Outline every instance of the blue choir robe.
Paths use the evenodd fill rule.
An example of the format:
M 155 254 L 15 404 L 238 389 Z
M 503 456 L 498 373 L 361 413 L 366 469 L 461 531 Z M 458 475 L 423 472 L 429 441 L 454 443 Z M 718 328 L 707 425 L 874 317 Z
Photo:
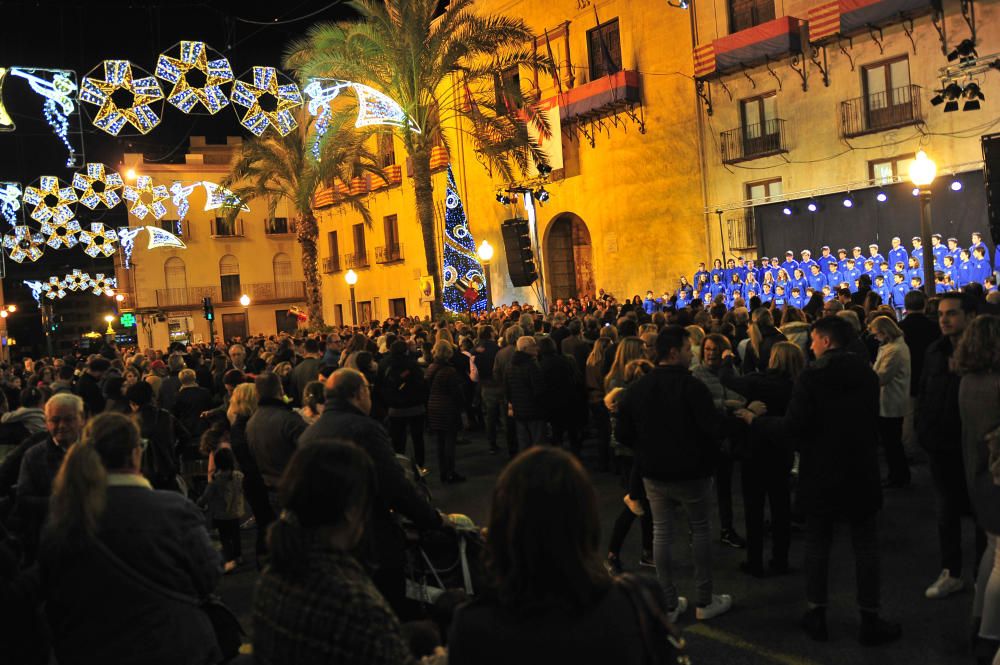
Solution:
M 706 270 L 700 270 L 695 273 L 694 274 L 692 282 L 693 285 L 698 285 L 702 276 L 706 277 L 708 281 L 711 281 L 711 277 L 710 273 Z
M 962 261 L 958 268 L 958 277 L 955 284 L 960 288 L 974 281 L 973 276 L 973 265 L 972 261 Z
M 904 308 L 904 301 L 905 295 L 909 292 L 910 288 L 908 284 L 904 282 L 892 285 L 892 304 L 894 308 L 901 310 Z
M 807 280 L 808 285 L 812 287 L 814 291 L 821 291 L 823 286 L 828 284 L 825 274 L 819 273 L 821 274 L 810 274 Z
M 836 264 L 836 258 L 832 256 L 821 256 L 816 259 L 816 263 L 820 266 L 821 270 L 821 274 L 825 274 L 829 271 L 828 264 L 832 262 Z
M 888 258 L 891 270 L 895 270 L 895 266 L 897 262 L 901 262 L 905 268 L 908 262 L 909 254 L 904 247 L 901 246 L 897 248 L 891 249 L 888 254 Z
M 935 247 L 932 247 L 932 253 L 934 257 L 934 265 L 936 270 L 941 270 L 943 267 L 943 259 L 949 253 L 947 247 L 940 244 Z
M 782 262 L 781 266 L 790 276 L 794 274 L 795 269 L 799 268 L 799 263 L 794 260 Z
M 844 273 L 845 281 L 848 281 L 848 287 L 852 293 L 856 292 L 858 288 L 857 281 L 862 272 L 856 267 L 852 269 L 848 268 Z

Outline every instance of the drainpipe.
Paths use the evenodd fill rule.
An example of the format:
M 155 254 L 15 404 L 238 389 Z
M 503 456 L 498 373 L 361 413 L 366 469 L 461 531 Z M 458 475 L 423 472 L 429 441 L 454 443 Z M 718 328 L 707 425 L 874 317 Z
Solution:
M 706 168 L 707 156 L 705 151 L 706 141 L 706 134 L 705 121 L 702 112 L 700 99 L 696 95 L 694 101 L 698 125 L 698 135 L 699 147 L 698 152 L 700 177 L 703 203 L 702 207 L 704 218 L 706 249 L 711 257 L 711 222 L 710 215 L 707 211 L 708 207 L 708 192 Z M 690 0 L 690 19 L 692 52 L 697 43 L 697 33 L 696 0 Z M 720 247 L 720 251 L 724 251 L 724 248 Z

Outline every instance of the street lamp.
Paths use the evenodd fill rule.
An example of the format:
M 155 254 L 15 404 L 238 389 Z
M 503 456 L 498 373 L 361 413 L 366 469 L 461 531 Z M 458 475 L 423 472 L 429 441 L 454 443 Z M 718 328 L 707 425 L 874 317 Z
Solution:
M 249 339 L 250 334 L 249 317 L 249 307 L 251 303 L 251 298 L 246 294 L 242 294 L 239 300 L 240 305 L 244 307 L 244 313 L 245 333 L 244 340 Z
M 16 304 L 11 304 L 7 306 L 7 310 L 9 313 L 13 313 L 17 311 L 17 307 Z
M 115 333 L 112 323 L 115 319 L 114 315 L 109 314 L 104 317 L 104 320 L 108 323 L 107 328 L 105 332 L 106 335 L 114 335 Z
M 352 321 L 352 326 L 357 326 L 357 310 L 355 292 L 355 286 L 358 280 L 358 275 L 353 269 L 349 269 L 345 275 L 345 280 L 349 286 L 350 290 L 350 298 Z
M 489 265 L 494 253 L 494 248 L 484 239 L 476 251 L 483 266 L 484 284 L 487 307 L 487 311 L 492 310 L 492 304 L 489 281 Z
M 912 182 L 919 191 L 920 203 L 920 222 L 922 249 L 922 258 L 924 281 L 924 291 L 928 297 L 933 297 L 935 293 L 933 253 L 930 251 L 932 223 L 931 214 L 931 187 L 936 175 L 936 165 L 922 149 L 916 155 L 909 168 L 909 175 Z

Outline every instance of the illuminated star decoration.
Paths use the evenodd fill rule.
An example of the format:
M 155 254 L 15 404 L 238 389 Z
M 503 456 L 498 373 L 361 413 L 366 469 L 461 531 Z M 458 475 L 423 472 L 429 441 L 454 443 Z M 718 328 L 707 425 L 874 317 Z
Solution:
M 56 176 L 41 176 L 38 187 L 31 186 L 27 187 L 23 196 L 23 202 L 36 206 L 30 214 L 31 218 L 40 223 L 51 222 L 57 225 L 62 225 L 73 219 L 75 209 L 72 205 L 79 201 L 72 187 L 63 185 Z
M 122 177 L 115 171 L 106 172 L 105 164 L 97 163 L 88 163 L 84 172 L 78 172 L 74 174 L 73 187 L 80 192 L 79 202 L 91 210 L 95 209 L 99 203 L 110 209 L 118 205 L 121 201 L 121 197 L 118 192 L 123 188 L 124 184 Z
M 249 206 L 241 201 L 236 195 L 229 190 L 215 183 L 208 181 L 202 181 L 201 183 L 205 188 L 207 196 L 204 210 L 208 211 L 221 208 L 233 208 L 238 206 L 244 211 L 250 211 Z
M 158 58 L 155 76 L 174 84 L 166 100 L 184 113 L 190 113 L 195 104 L 200 103 L 211 114 L 215 114 L 227 104 L 228 100 L 220 86 L 232 82 L 234 77 L 229 61 L 224 57 L 209 61 L 207 57 L 208 48 L 203 41 L 181 41 L 179 47 L 179 60 L 162 53 Z M 202 86 L 192 85 L 188 78 L 188 74 L 193 71 L 200 74 L 206 80 Z
M 19 210 L 21 209 L 20 200 L 23 194 L 19 183 L 9 182 L 0 182 L 0 215 L 12 226 L 17 226 L 20 216 Z
M 78 88 L 74 80 L 75 73 L 68 70 L 58 70 L 11 68 L 10 75 L 26 79 L 33 91 L 44 97 L 43 110 L 46 121 L 65 146 L 69 153 L 66 163 L 67 168 L 76 165 L 76 150 L 68 138 L 69 128 L 69 118 L 76 110 L 74 98 Z M 51 74 L 51 80 L 38 76 L 37 73 Z
M 196 182 L 185 187 L 179 181 L 175 181 L 170 187 L 170 191 L 172 195 L 172 202 L 175 206 L 178 214 L 178 222 L 184 220 L 190 208 L 190 204 L 188 198 L 193 191 L 200 183 Z
M 134 246 L 134 238 L 145 228 L 140 226 L 134 228 L 124 227 L 120 227 L 117 231 L 119 242 L 123 255 L 123 267 L 128 270 L 131 266 L 130 264 Z
M 132 204 L 129 212 L 140 220 L 144 219 L 151 213 L 157 219 L 162 219 L 167 213 L 167 208 L 163 203 L 170 195 L 165 185 L 153 185 L 151 176 L 138 176 L 135 186 L 125 185 L 124 192 L 124 198 Z M 149 194 L 149 203 L 143 200 L 142 194 Z
M 72 291 L 85 291 L 91 289 L 91 279 L 88 273 L 83 272 L 79 269 L 73 269 L 72 273 L 64 275 L 63 281 L 66 288 Z
M 252 68 L 253 76 L 253 83 L 237 79 L 232 88 L 231 98 L 234 103 L 247 109 L 240 121 L 242 125 L 255 135 L 260 136 L 270 125 L 282 136 L 286 136 L 297 127 L 297 122 L 292 111 L 302 105 L 302 96 L 298 87 L 294 82 L 278 85 L 278 71 L 272 67 L 256 66 Z
M 46 298 L 53 300 L 57 298 L 61 299 L 66 296 L 65 286 L 57 275 L 49 278 L 48 282 L 43 283 L 41 289 Z
M 26 257 L 31 261 L 37 261 L 43 254 L 42 244 L 44 239 L 40 233 L 34 232 L 27 226 L 16 226 L 11 234 L 3 235 L 3 247 L 9 250 L 9 257 L 20 264 Z
M 41 224 L 41 232 L 46 238 L 46 244 L 54 249 L 66 248 L 68 249 L 74 247 L 78 242 L 76 234 L 81 231 L 81 227 L 78 221 L 74 219 L 64 224 L 58 224 L 47 222 Z
M 152 249 L 164 247 L 172 247 L 182 249 L 186 249 L 186 245 L 175 235 L 158 227 L 152 226 L 145 227 L 149 234 L 149 241 L 147 249 Z
M 0 67 L 0 131 L 13 131 L 16 127 L 14 121 L 7 111 L 3 103 L 3 99 L 2 94 L 4 81 L 9 70 L 6 68 Z
M 92 293 L 95 295 L 100 295 L 113 296 L 116 286 L 116 280 L 112 277 L 105 278 L 104 273 L 96 273 L 94 277 L 91 281 Z
M 80 96 L 80 100 L 100 107 L 93 121 L 93 125 L 116 137 L 125 125 L 129 124 L 142 134 L 146 134 L 159 124 L 161 120 L 160 115 L 150 104 L 163 101 L 163 93 L 154 76 L 148 76 L 137 79 L 133 77 L 132 64 L 126 60 L 106 60 L 103 63 L 104 79 L 88 76 L 84 78 Z M 113 97 L 121 90 L 126 95 L 118 95 L 132 102 L 127 106 L 119 107 Z
M 442 277 L 443 281 L 442 298 L 444 306 L 449 310 L 458 312 L 485 311 L 486 306 L 485 287 L 485 279 L 482 267 L 477 255 L 473 236 L 468 227 L 468 222 L 450 165 L 447 174 Z
M 83 251 L 94 259 L 99 253 L 105 257 L 111 256 L 115 250 L 114 244 L 118 239 L 117 234 L 114 229 L 106 228 L 104 224 L 100 223 L 91 223 L 89 231 L 85 230 L 81 231 L 79 238 L 81 243 L 86 245 Z

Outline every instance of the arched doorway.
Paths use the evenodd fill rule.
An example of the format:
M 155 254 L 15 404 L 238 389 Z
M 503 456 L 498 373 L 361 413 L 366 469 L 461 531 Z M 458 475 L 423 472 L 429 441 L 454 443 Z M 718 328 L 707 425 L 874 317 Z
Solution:
M 546 270 L 545 277 L 547 281 L 549 294 L 552 300 L 576 297 L 583 294 L 592 294 L 596 291 L 593 267 L 591 236 L 585 223 L 580 217 L 572 213 L 562 213 L 553 220 L 548 229 L 544 247 Z

